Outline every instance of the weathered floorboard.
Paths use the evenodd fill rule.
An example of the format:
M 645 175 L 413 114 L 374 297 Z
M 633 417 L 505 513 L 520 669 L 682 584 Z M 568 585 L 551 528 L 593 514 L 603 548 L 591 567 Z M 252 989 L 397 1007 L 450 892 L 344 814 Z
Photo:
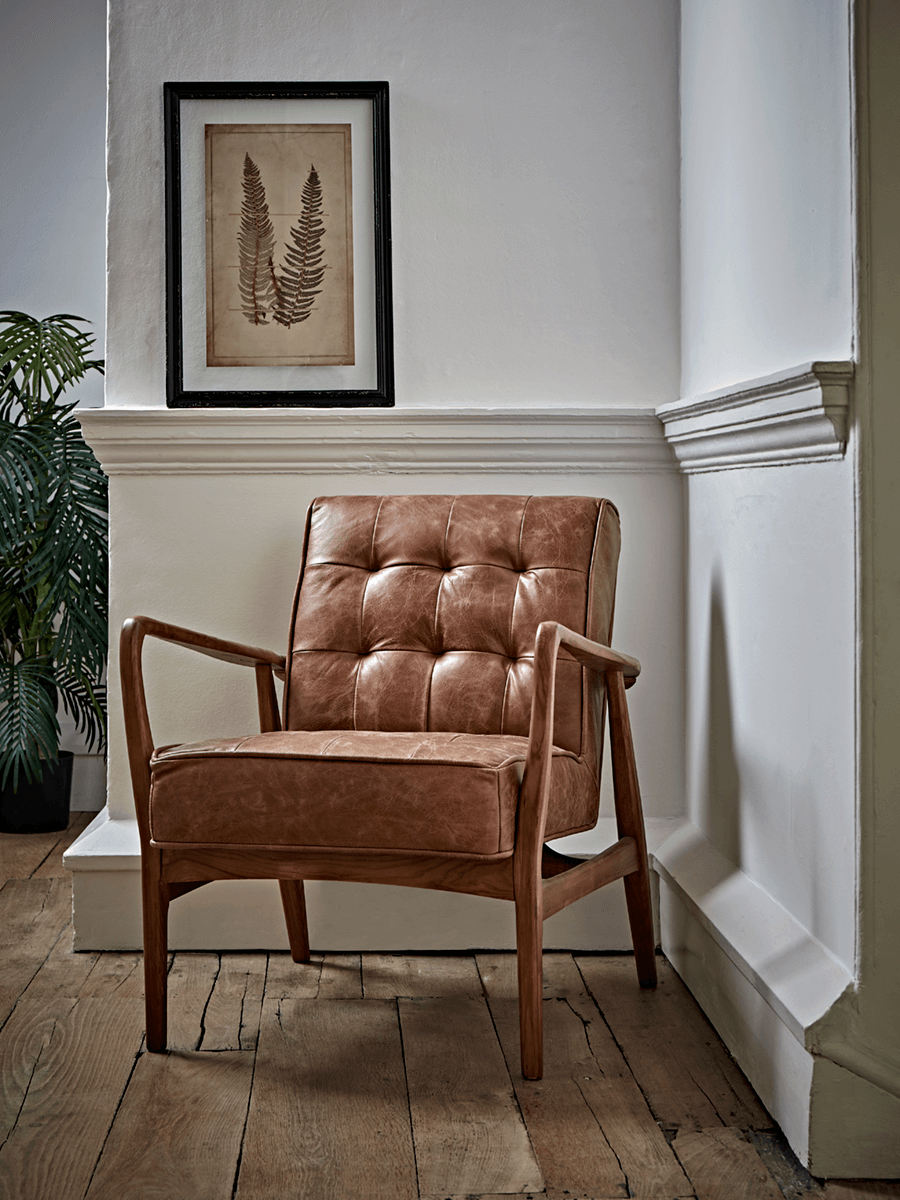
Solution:
M 389 999 L 400 997 L 416 997 L 453 996 L 479 999 L 483 995 L 479 974 L 472 956 L 442 955 L 410 955 L 366 953 L 362 955 L 363 990 L 366 998 Z
M 258 1040 L 260 1017 L 266 974 L 266 955 L 261 953 L 253 954 L 222 953 L 219 969 L 204 1017 L 201 1050 L 249 1050 L 255 1048 Z
M 462 998 L 399 1000 L 399 1006 L 420 1191 L 425 1197 L 446 1189 L 447 1193 L 543 1190 L 542 1176 L 512 1092 L 511 1082 L 485 1002 Z
M 0 833 L 0 884 L 13 879 L 29 879 L 51 852 L 61 837 L 61 832 L 50 833 L 25 835 L 21 834 Z
M 106 951 L 99 954 L 84 982 L 79 994 L 83 996 L 127 998 L 142 998 L 144 991 L 143 966 L 143 955 L 139 953 Z
M 519 1070 L 519 1033 L 517 1003 L 511 999 L 489 999 L 491 1014 L 502 1046 L 521 1112 L 548 1190 L 557 1189 L 604 1199 L 628 1197 L 627 1178 L 597 1119 L 585 1100 L 578 1083 L 579 1077 L 597 1069 L 590 1054 L 582 1022 L 564 1001 L 545 1001 L 544 1006 L 544 1078 L 539 1081 L 524 1081 Z
M 59 879 L 9 880 L 0 891 L 0 1021 L 5 1021 L 19 997 L 37 973 L 70 919 L 71 893 L 68 881 Z
M 718 1124 L 748 1128 L 770 1129 L 772 1121 L 707 1021 L 699 1020 L 696 1005 L 671 967 L 661 961 L 659 986 L 653 991 L 638 988 L 632 960 L 607 957 L 576 956 L 577 965 L 634 1074 L 640 1077 L 643 1090 L 657 1119 L 668 1129 L 712 1129 Z M 689 1010 L 692 1020 L 684 1020 Z
M 739 1129 L 719 1127 L 708 1130 L 682 1130 L 675 1137 L 673 1147 L 691 1181 L 697 1200 L 783 1200 L 783 1195 L 754 1148 L 742 1135 Z
M 102 1000 L 82 999 L 56 1024 L 31 1077 L 16 1123 L 0 1152 L 0 1196 L 5 1200 L 82 1200 L 120 1100 L 132 1072 L 143 1035 L 143 1007 L 140 1001 L 122 1001 L 112 1005 Z
M 254 1055 L 248 1052 L 203 1053 L 175 1052 L 163 1055 L 145 1053 L 140 1056 L 87 1193 L 87 1200 L 143 1200 L 148 1197 L 188 1197 L 192 1200 L 225 1200 L 231 1196 L 248 1106 L 253 1069 Z
M 265 997 L 270 1000 L 291 999 L 315 999 L 318 994 L 322 963 L 322 954 L 312 954 L 309 963 L 295 963 L 287 952 L 269 952 L 265 985 Z
M 361 958 L 360 954 L 324 954 L 317 995 L 317 999 L 361 999 L 363 995 L 362 987 Z
M 37 1063 L 51 1040 L 58 1021 L 66 1017 L 75 1003 L 74 999 L 56 997 L 52 999 L 20 1000 L 0 1033 L 0 1073 L 2 1080 L 0 1091 L 0 1145 L 4 1142 L 16 1121 Z
M 56 996 L 75 998 L 83 993 L 83 985 L 93 970 L 100 955 L 95 952 L 72 953 L 72 926 L 69 922 L 22 994 L 23 999 L 41 999 L 47 1001 Z
M 307 1196 L 322 1200 L 364 1197 L 368 1200 L 415 1200 L 418 1194 L 403 1068 L 403 1057 L 395 1004 L 381 1001 L 333 1000 L 326 1003 L 304 1000 L 264 1001 L 254 1081 L 236 1200 L 283 1200 L 287 1196 Z
M 690 1192 L 690 1185 L 654 1119 L 629 1068 L 615 1044 L 570 955 L 557 953 L 544 956 L 545 1080 L 530 1084 L 517 1075 L 518 1032 L 514 1000 L 494 1000 L 494 989 L 507 995 L 514 987 L 504 955 L 478 957 L 493 1015 L 530 1134 L 549 1188 L 576 1189 L 597 1197 L 634 1195 L 646 1200 L 667 1200 Z M 567 1123 L 558 1131 L 555 1126 L 563 1106 L 581 1131 L 569 1147 Z M 596 1164 L 584 1155 L 589 1146 L 595 1147 Z M 620 1191 L 610 1190 L 616 1180 L 622 1181 Z M 608 1157 L 601 1155 L 604 1144 Z
M 167 978 L 168 1016 L 167 1049 L 172 1050 L 198 1050 L 203 1034 L 203 1024 L 206 1010 L 219 969 L 219 956 L 214 953 L 175 953 Z

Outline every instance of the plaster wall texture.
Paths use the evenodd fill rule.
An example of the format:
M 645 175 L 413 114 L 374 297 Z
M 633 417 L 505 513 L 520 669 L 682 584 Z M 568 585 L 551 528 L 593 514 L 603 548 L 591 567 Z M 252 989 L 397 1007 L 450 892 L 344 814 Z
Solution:
M 682 273 L 682 396 L 697 395 L 812 360 L 846 360 L 853 357 L 854 311 L 854 245 L 851 179 L 850 17 L 847 0 L 684 0 L 681 17 Z
M 678 5 L 672 0 L 566 0 L 561 5 L 525 0 L 513 6 L 454 0 L 439 5 L 401 0 L 311 0 L 299 9 L 276 0 L 185 5 L 178 0 L 111 0 L 109 22 L 109 337 L 107 405 L 164 406 L 164 255 L 162 82 L 169 80 L 386 80 L 390 81 L 395 349 L 398 407 L 656 405 L 678 396 Z
M 91 321 L 100 356 L 103 352 L 105 321 L 105 227 L 106 195 L 104 161 L 105 135 L 105 0 L 5 0 L 0 7 L 0 161 L 4 164 L 0 250 L 1 263 L 0 309 L 16 309 L 40 317 L 65 311 Z M 100 406 L 103 402 L 103 381 L 98 375 L 85 381 L 76 394 L 82 406 Z
M 853 466 L 845 461 L 780 468 L 743 469 L 693 476 L 688 480 L 686 569 L 689 582 L 687 653 L 688 816 L 713 843 L 769 894 L 853 973 L 857 923 L 855 610 Z

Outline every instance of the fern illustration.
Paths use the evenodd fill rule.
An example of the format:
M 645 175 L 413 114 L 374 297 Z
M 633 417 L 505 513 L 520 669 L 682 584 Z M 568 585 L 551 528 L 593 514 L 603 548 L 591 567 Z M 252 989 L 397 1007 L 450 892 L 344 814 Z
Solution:
M 267 324 L 266 315 L 281 306 L 281 294 L 273 262 L 275 243 L 274 230 L 269 216 L 264 186 L 258 168 L 249 155 L 245 153 L 243 176 L 244 197 L 241 209 L 241 222 L 238 236 L 239 258 L 239 288 L 243 314 L 253 325 Z
M 287 244 L 280 280 L 281 299 L 273 313 L 274 320 L 287 328 L 305 320 L 310 316 L 316 295 L 320 294 L 326 266 L 322 261 L 324 253 L 320 242 L 326 230 L 321 219 L 323 194 L 316 168 L 312 165 L 302 193 L 302 206 L 298 225 L 290 229 L 292 244 Z

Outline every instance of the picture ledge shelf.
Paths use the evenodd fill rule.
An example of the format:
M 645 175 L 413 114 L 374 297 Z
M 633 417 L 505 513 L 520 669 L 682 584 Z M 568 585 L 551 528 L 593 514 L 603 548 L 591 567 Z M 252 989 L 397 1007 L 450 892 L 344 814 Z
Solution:
M 689 474 L 752 466 L 774 466 L 839 459 L 844 455 L 848 433 L 850 401 L 855 368 L 852 362 L 810 362 L 770 375 L 658 407 L 656 411 L 682 471 Z
M 676 471 L 677 465 L 652 408 L 540 409 L 396 409 L 391 410 L 211 409 L 134 408 L 122 406 L 78 411 L 85 437 L 108 475 L 167 474 L 326 474 L 338 473 L 417 474 L 473 473 L 478 474 Z

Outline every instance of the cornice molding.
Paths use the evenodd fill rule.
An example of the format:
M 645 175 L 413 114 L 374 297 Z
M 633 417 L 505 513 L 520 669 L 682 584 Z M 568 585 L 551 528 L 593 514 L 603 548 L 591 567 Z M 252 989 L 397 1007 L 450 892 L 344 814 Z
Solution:
M 775 374 L 658 407 L 656 411 L 682 471 L 689 474 L 752 466 L 774 466 L 841 459 L 846 447 L 854 366 L 852 362 L 811 362 Z
M 182 409 L 111 407 L 78 411 L 84 435 L 108 475 L 163 474 L 447 474 L 571 473 L 675 471 L 676 462 L 663 436 L 661 425 L 652 408 L 544 409 L 396 409 L 392 410 Z

